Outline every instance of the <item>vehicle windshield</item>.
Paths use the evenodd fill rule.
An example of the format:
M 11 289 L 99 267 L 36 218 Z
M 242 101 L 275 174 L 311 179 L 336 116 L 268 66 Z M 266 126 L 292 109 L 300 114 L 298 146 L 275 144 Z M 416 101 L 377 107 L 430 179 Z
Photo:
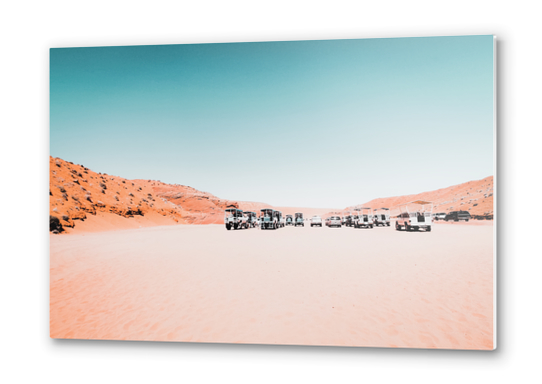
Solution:
M 243 212 L 241 210 L 235 209 L 226 209 L 225 211 L 225 215 L 231 217 L 241 217 Z

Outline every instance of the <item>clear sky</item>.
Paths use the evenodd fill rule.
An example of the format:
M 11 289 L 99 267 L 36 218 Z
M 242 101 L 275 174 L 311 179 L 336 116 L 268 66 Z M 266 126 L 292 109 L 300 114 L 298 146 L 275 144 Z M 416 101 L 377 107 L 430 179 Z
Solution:
M 488 36 L 444 37 L 278 42 L 111 47 L 73 48 L 55 48 L 50 51 L 50 155 L 85 166 L 93 170 L 132 179 L 139 178 L 188 185 L 226 199 L 266 202 L 273 205 L 341 208 L 376 198 L 423 192 L 493 175 L 493 36 Z

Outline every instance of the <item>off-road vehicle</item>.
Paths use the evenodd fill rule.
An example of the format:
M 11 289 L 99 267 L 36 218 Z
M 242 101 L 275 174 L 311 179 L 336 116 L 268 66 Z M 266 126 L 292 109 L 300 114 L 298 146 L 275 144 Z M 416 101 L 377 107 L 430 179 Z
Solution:
M 397 217 L 395 224 L 396 231 L 403 229 L 409 231 L 423 229 L 428 232 L 431 231 L 432 223 L 432 216 L 433 202 L 418 200 L 398 206 L 400 213 Z
M 247 219 L 242 210 L 235 208 L 229 208 L 225 210 L 224 222 L 226 229 L 228 230 L 235 229 L 233 230 L 244 228 L 248 228 Z
M 257 216 L 255 212 L 247 211 L 245 211 L 244 214 L 246 215 L 247 219 L 247 223 L 249 228 L 255 228 L 257 225 Z
M 377 208 L 379 209 L 374 209 L 374 225 L 377 226 L 390 226 L 390 216 L 389 209 L 387 208 Z
M 304 228 L 304 224 L 303 213 L 297 212 L 299 213 L 295 213 L 295 215 L 294 226 L 303 226 Z
M 373 228 L 374 224 L 374 220 L 371 207 L 361 207 L 354 210 L 355 214 L 353 218 L 353 226 L 356 228 Z
M 288 215 L 290 214 L 286 215 L 286 223 L 287 227 L 288 225 L 292 225 L 294 224 L 293 215 Z
M 446 221 L 456 221 L 465 220 L 467 223 L 471 218 L 471 214 L 467 211 L 452 211 L 447 214 L 444 219 Z
M 328 227 L 339 227 L 339 229 L 342 225 L 341 218 L 340 216 L 332 216 L 329 218 L 329 222 Z
M 260 224 L 260 229 L 277 229 L 278 227 L 278 217 L 273 209 L 261 209 L 260 212 L 260 218 L 259 216 Z
M 311 227 L 316 226 L 318 226 L 322 227 L 322 220 L 320 216 L 316 216 L 316 215 L 311 218 Z

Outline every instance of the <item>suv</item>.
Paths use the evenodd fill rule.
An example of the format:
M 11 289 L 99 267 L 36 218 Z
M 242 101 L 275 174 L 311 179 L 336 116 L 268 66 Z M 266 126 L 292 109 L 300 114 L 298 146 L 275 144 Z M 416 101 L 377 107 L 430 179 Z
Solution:
M 467 211 L 452 211 L 447 214 L 444 219 L 446 221 L 450 221 L 450 220 L 454 221 L 465 220 L 467 223 L 471 218 L 471 214 Z
M 446 216 L 446 213 L 442 212 L 440 213 L 435 213 L 433 216 L 434 220 L 436 221 L 440 220 L 444 220 Z
M 331 216 L 329 219 L 328 227 L 339 227 L 339 229 L 342 225 L 341 217 L 337 216 Z
M 427 232 L 431 231 L 432 223 L 432 213 L 433 203 L 419 200 L 404 204 L 399 207 L 401 212 L 397 217 L 395 225 L 396 230 L 400 230 L 403 229 L 407 231 L 423 229 Z
M 315 226 L 319 226 L 322 227 L 322 220 L 320 216 L 313 216 L 311 219 L 311 227 Z

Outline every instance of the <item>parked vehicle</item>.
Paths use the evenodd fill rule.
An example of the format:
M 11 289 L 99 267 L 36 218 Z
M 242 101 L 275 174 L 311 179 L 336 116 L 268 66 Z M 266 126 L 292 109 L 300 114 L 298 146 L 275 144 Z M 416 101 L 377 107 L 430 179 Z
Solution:
M 266 208 L 268 209 L 261 209 L 260 212 L 260 229 L 277 229 L 279 226 L 279 218 L 278 211 L 276 211 L 272 209 Z
M 471 218 L 471 214 L 467 211 L 452 211 L 447 214 L 444 219 L 446 221 L 454 221 L 465 220 L 467 223 Z
M 279 210 L 279 219 L 280 227 L 284 228 L 286 224 L 286 220 L 284 216 L 282 216 L 282 214 Z
M 352 212 L 348 211 L 350 212 L 346 212 L 346 214 L 344 218 L 344 225 L 347 226 L 351 227 L 353 224 L 352 216 Z
M 405 229 L 403 230 L 409 231 L 423 229 L 428 232 L 431 231 L 432 223 L 432 216 L 433 202 L 418 200 L 399 206 L 400 213 L 397 218 L 395 225 L 396 230 Z
M 361 207 L 355 209 L 356 214 L 353 218 L 353 226 L 356 228 L 373 228 L 374 224 L 374 218 L 372 213 L 372 209 L 369 207 Z
M 294 221 L 293 219 L 293 215 L 286 215 L 286 223 L 287 227 L 289 225 L 293 225 Z
M 303 226 L 304 228 L 304 224 L 303 213 L 297 212 L 299 213 L 295 213 L 295 217 L 294 226 Z
M 247 211 L 245 211 L 244 214 L 246 215 L 247 219 L 247 223 L 249 228 L 255 228 L 258 224 L 257 220 L 257 216 L 255 212 Z
M 342 225 L 341 218 L 340 216 L 332 216 L 329 218 L 329 222 L 328 227 L 339 227 L 339 229 Z
M 225 210 L 224 222 L 226 229 L 228 230 L 235 229 L 233 230 L 244 228 L 248 228 L 247 218 L 248 217 L 244 215 L 242 210 L 235 208 L 229 208 Z
M 390 226 L 390 216 L 389 209 L 387 208 L 377 208 L 379 209 L 374 209 L 374 225 L 377 226 Z
M 320 216 L 316 216 L 316 215 L 311 218 L 311 227 L 316 226 L 318 226 L 322 227 L 322 220 Z
M 433 214 L 433 219 L 436 221 L 440 220 L 444 220 L 446 216 L 446 213 L 442 212 L 438 213 Z

